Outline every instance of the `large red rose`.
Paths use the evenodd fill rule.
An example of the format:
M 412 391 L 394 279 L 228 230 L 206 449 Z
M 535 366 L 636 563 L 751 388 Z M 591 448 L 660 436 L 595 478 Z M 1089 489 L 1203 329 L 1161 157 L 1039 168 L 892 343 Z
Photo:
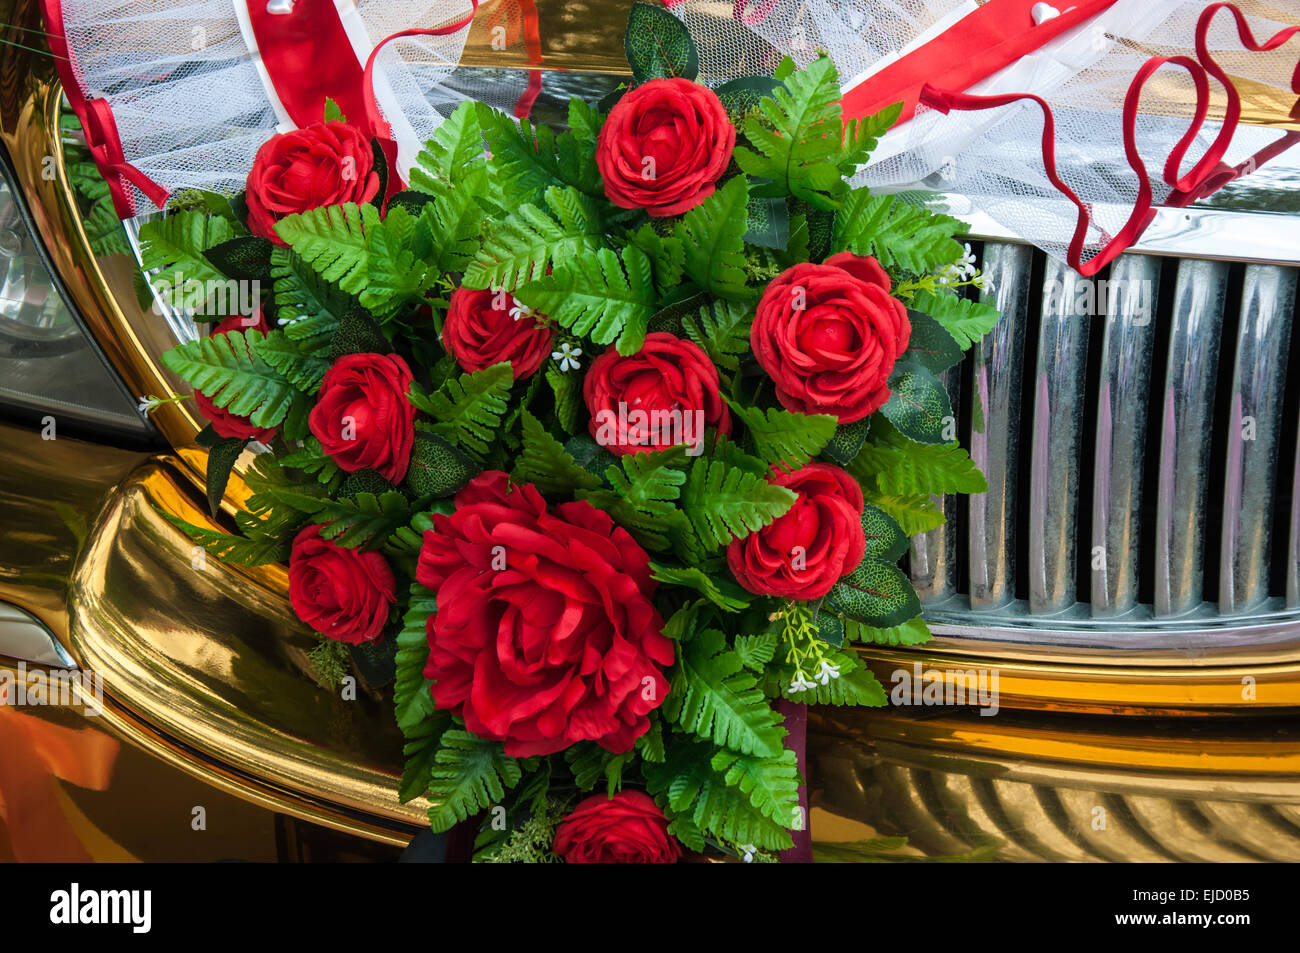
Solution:
M 342 470 L 352 472 L 368 468 L 375 470 L 395 485 L 400 483 L 407 473 L 414 436 L 415 409 L 407 397 L 414 377 L 401 356 L 362 353 L 341 356 L 323 376 L 316 404 L 308 416 L 309 428 L 327 453 Z
M 276 427 L 260 428 L 253 425 L 247 417 L 234 414 L 225 408 L 216 406 L 212 399 L 196 389 L 193 394 L 198 411 L 211 423 L 214 432 L 223 438 L 247 440 L 251 439 L 268 444 L 276 432 Z M 256 329 L 265 334 L 269 330 L 260 306 L 253 315 L 247 317 L 239 315 L 229 317 L 218 324 L 212 333 L 213 337 L 231 332 L 242 332 L 248 329 Z M 235 344 L 242 347 L 247 345 Z
M 610 798 L 600 793 L 583 800 L 557 828 L 553 851 L 568 863 L 675 863 L 681 855 L 680 843 L 668 832 L 668 823 L 662 812 L 648 795 L 635 790 L 622 790 Z
M 434 514 L 434 528 L 425 534 L 416 572 L 417 581 L 437 594 L 438 610 L 428 621 L 430 655 L 426 671 L 437 707 L 463 716 L 467 729 L 482 737 L 504 741 L 507 755 L 524 756 L 552 753 L 589 739 L 614 752 L 626 752 L 649 727 L 648 713 L 661 704 L 669 688 L 661 669 L 674 663 L 673 644 L 662 633 L 663 621 L 651 599 L 655 587 L 646 552 L 605 514 L 584 501 L 563 504 L 551 510 L 532 484 L 511 487 L 506 473 L 492 470 L 479 475 L 457 494 L 452 515 Z
M 371 143 L 357 128 L 339 120 L 315 124 L 271 137 L 258 150 L 246 182 L 249 231 L 282 246 L 286 244 L 275 232 L 275 223 L 285 216 L 316 208 L 349 202 L 362 203 L 370 201 L 377 194 L 380 184 Z
M 841 252 L 822 263 L 797 263 L 771 282 L 761 297 L 751 331 L 751 346 L 760 365 L 775 382 L 778 400 L 789 410 L 811 414 L 834 414 L 842 424 L 858 421 L 881 407 L 891 395 L 886 381 L 909 341 L 911 326 L 903 303 L 890 295 L 890 279 L 875 259 Z
M 505 291 L 475 290 L 462 287 L 453 291 L 442 333 L 444 346 L 463 370 L 474 372 L 504 361 L 510 361 L 514 379 L 524 379 L 536 372 L 551 351 L 554 333 L 552 329 L 539 323 L 536 317 Z
M 290 559 L 289 574 L 291 603 L 301 619 L 322 635 L 350 644 L 360 644 L 374 640 L 381 635 L 396 595 L 394 576 L 383 555 L 346 548 L 319 536 L 320 525 L 311 525 L 302 530 L 293 541 Z
M 652 80 L 625 93 L 608 115 L 597 140 L 596 158 L 608 200 L 621 208 L 644 209 L 654 218 L 680 214 L 700 204 L 714 192 L 716 183 L 730 161 L 736 133 L 720 100 L 709 88 L 678 78 Z
M 841 577 L 856 570 L 865 553 L 865 536 L 861 521 L 864 499 L 858 482 L 838 466 L 813 462 L 794 472 L 775 472 L 769 481 L 797 492 L 798 498 L 787 512 L 762 529 L 728 545 L 728 565 L 740 584 L 751 593 L 812 601 L 826 594 Z
M 590 431 L 598 443 L 617 454 L 662 450 L 682 443 L 700 449 L 706 426 L 716 427 L 720 436 L 731 433 L 730 411 L 720 395 L 718 372 L 702 349 L 692 342 L 662 331 L 648 334 L 641 352 L 624 357 L 612 346 L 593 362 L 584 380 L 584 400 L 591 414 Z

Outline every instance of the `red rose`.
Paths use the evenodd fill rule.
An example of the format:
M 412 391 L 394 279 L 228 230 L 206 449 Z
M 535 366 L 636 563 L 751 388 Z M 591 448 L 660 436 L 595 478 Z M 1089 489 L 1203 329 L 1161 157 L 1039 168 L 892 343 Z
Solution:
M 681 855 L 680 843 L 668 832 L 668 823 L 662 812 L 648 795 L 635 790 L 622 790 L 611 799 L 600 793 L 582 801 L 557 829 L 553 850 L 568 863 L 675 863 Z
M 751 346 L 759 363 L 775 383 L 778 400 L 789 410 L 811 414 L 834 414 L 842 424 L 858 421 L 881 407 L 891 395 L 886 381 L 909 341 L 911 329 L 904 304 L 890 295 L 890 279 L 875 259 L 841 252 L 822 264 L 800 263 L 786 270 L 768 285 L 759 302 L 751 331 Z
M 554 330 L 540 324 L 532 312 L 504 291 L 474 290 L 461 287 L 453 291 L 442 334 L 445 347 L 464 371 L 478 371 L 504 361 L 510 361 L 514 379 L 524 379 L 536 372 L 551 351 Z
M 590 431 L 599 444 L 618 454 L 660 450 L 684 443 L 695 448 L 702 446 L 705 426 L 715 426 L 721 436 L 731 432 L 730 410 L 720 396 L 718 372 L 704 352 L 692 342 L 662 331 L 648 334 L 641 352 L 624 358 L 612 346 L 595 360 L 584 379 L 584 400 L 591 414 Z
M 355 127 L 339 121 L 318 123 L 286 133 L 274 135 L 261 146 L 256 155 L 246 185 L 249 231 L 282 246 L 287 244 L 275 233 L 274 224 L 283 217 L 315 208 L 353 202 L 369 202 L 379 190 L 379 176 L 375 169 L 371 142 Z
M 376 470 L 393 484 L 399 484 L 406 475 L 413 443 L 415 409 L 407 397 L 414 377 L 401 356 L 363 353 L 341 356 L 323 376 L 316 404 L 308 416 L 309 427 L 327 453 L 342 470 L 352 472 L 368 468 Z
M 715 191 L 715 184 L 730 161 L 736 133 L 720 100 L 710 89 L 684 79 L 654 79 L 625 93 L 609 114 L 598 136 L 596 158 L 607 198 L 617 206 L 630 209 L 644 208 L 652 217 L 675 216 L 699 205 Z
M 322 635 L 351 644 L 359 644 L 375 640 L 381 635 L 396 595 L 394 576 L 384 557 L 377 552 L 367 552 L 346 548 L 319 536 L 320 525 L 311 525 L 302 530 L 293 541 L 289 568 L 290 602 L 301 619 Z
M 211 424 L 213 431 L 222 438 L 247 440 L 251 439 L 268 444 L 277 432 L 275 427 L 259 428 L 250 423 L 247 417 L 230 413 L 227 409 L 216 406 L 213 400 L 196 389 L 193 398 L 199 411 Z M 213 330 L 212 337 L 236 331 L 241 337 L 243 331 L 252 328 L 267 334 L 268 328 L 260 305 L 253 315 L 247 317 L 238 315 L 226 318 Z M 247 349 L 247 345 L 235 342 L 234 346 Z
M 769 481 L 797 492 L 798 498 L 787 512 L 762 529 L 730 544 L 727 553 L 729 567 L 744 589 L 757 594 L 811 600 L 824 596 L 841 577 L 856 570 L 865 553 L 865 536 L 861 521 L 864 500 L 860 486 L 848 473 L 830 464 L 811 463 L 793 472 L 775 472 Z
M 510 486 L 506 473 L 492 470 L 479 475 L 457 494 L 452 515 L 433 514 L 434 528 L 425 533 L 416 571 L 416 581 L 436 593 L 439 609 L 428 621 L 429 661 L 426 670 L 437 707 L 463 715 L 467 729 L 482 737 L 504 741 L 508 756 L 551 754 L 582 740 L 593 740 L 612 752 L 626 752 L 649 727 L 648 713 L 661 704 L 669 687 L 660 667 L 674 663 L 673 644 L 662 633 L 663 621 L 650 598 L 655 588 L 646 552 L 606 514 L 583 501 L 560 504 L 552 512 L 532 484 Z

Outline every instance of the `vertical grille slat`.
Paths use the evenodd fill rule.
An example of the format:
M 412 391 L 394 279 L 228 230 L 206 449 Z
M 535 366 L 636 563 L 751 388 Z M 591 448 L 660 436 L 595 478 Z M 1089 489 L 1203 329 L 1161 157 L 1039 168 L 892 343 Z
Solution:
M 1139 546 L 1141 495 L 1145 451 L 1149 382 L 1156 330 L 1156 303 L 1160 270 L 1160 261 L 1149 256 L 1123 255 L 1114 263 L 1109 278 L 1105 328 L 1101 355 L 1093 481 L 1092 548 L 1101 548 L 1101 565 L 1089 564 L 1091 613 L 1096 617 L 1126 613 L 1137 605 L 1139 594 Z
M 1184 260 L 1179 263 L 1173 306 L 1170 346 L 1162 401 L 1155 560 L 1155 615 L 1164 617 L 1184 614 L 1198 607 L 1202 598 L 1203 570 L 1203 530 L 1214 411 L 1214 393 L 1228 276 L 1228 264 L 1216 261 Z
M 971 456 L 987 477 L 989 492 L 968 497 L 970 602 L 973 609 L 991 609 L 1005 604 L 1014 598 L 1014 512 L 1022 366 L 1031 281 L 1032 248 L 1021 245 L 989 243 L 984 248 L 983 271 L 993 282 L 992 299 L 1003 315 L 996 328 L 973 348 L 972 417 L 982 414 L 984 427 L 972 427 Z
M 1297 438 L 1295 458 L 1293 466 L 1293 487 L 1291 499 L 1291 511 L 1289 537 L 1287 552 L 1286 583 L 1285 605 L 1289 608 L 1300 608 L 1300 421 L 1297 421 Z
M 1270 549 L 1277 460 L 1281 430 L 1281 417 L 1296 279 L 1296 270 L 1278 266 L 1254 265 L 1246 267 L 1233 372 L 1230 413 L 1227 423 L 1227 453 L 1220 563 L 1220 612 L 1243 612 L 1268 598 Z
M 1087 280 L 1059 261 L 1048 261 L 1045 276 L 1034 383 L 1028 524 L 1029 578 L 1029 605 L 1032 614 L 1050 614 L 1070 608 L 1076 601 L 1077 500 L 1079 491 L 1079 460 L 1090 316 L 1077 305 L 1092 296 Z
M 956 532 L 955 519 L 956 497 L 935 494 L 933 499 L 937 508 L 945 513 L 946 521 L 940 527 L 912 538 L 910 556 L 910 576 L 922 603 L 939 602 L 953 594 L 956 587 Z M 939 376 L 949 395 L 954 414 L 960 414 L 960 367 L 952 367 Z

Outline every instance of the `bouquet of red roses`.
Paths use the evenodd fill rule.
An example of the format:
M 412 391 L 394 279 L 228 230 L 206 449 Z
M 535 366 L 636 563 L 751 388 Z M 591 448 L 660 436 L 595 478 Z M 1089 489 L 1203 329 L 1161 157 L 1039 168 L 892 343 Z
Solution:
M 887 697 L 850 642 L 916 643 L 928 638 L 916 592 L 897 564 L 913 536 L 943 522 L 931 494 L 983 491 L 984 479 L 960 447 L 942 375 L 997 319 L 993 307 L 960 293 L 979 279 L 954 219 L 846 184 L 898 111 L 843 122 L 836 74 L 828 58 L 711 88 L 697 83 L 692 37 L 661 7 L 636 5 L 625 42 L 636 82 L 595 105 L 573 99 L 563 132 L 466 103 L 444 122 L 401 191 L 389 188 L 384 155 L 330 106 L 325 122 L 271 139 L 259 153 L 243 197 L 196 196 L 142 230 L 144 264 L 180 305 L 202 313 L 223 281 L 260 281 L 259 307 L 168 353 L 166 363 L 192 385 L 209 425 L 209 495 L 216 507 L 236 458 L 255 440 L 247 504 L 232 535 L 177 522 L 211 553 L 240 564 L 288 561 L 293 607 L 324 640 L 323 666 L 346 644 L 394 657 L 396 718 L 407 739 L 402 799 L 428 795 L 434 830 L 481 818 L 481 858 L 675 861 L 683 847 L 767 859 L 804 826 L 799 769 L 775 701 L 882 706 Z

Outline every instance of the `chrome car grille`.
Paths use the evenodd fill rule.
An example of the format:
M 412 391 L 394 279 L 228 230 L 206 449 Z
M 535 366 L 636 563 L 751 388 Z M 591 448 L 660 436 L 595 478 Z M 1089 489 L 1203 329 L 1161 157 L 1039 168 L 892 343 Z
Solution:
M 945 641 L 994 640 L 1082 648 L 1128 661 L 1124 649 L 1164 650 L 1193 655 L 1300 639 L 1300 335 L 1290 334 L 1297 304 L 1297 269 L 1289 264 L 1247 263 L 1125 254 L 1092 283 L 1027 245 L 988 241 L 978 251 L 1002 320 L 946 379 L 964 443 L 989 480 L 986 495 L 940 499 L 948 524 L 913 540 L 909 568 L 934 629 Z

